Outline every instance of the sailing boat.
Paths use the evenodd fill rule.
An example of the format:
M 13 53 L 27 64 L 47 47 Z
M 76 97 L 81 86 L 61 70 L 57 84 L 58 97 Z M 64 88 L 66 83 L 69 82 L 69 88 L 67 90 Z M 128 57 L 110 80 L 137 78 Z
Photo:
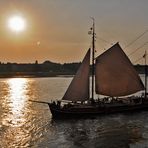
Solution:
M 148 109 L 148 102 L 145 95 L 137 96 L 131 95 L 137 92 L 141 91 L 145 89 L 143 84 L 139 76 L 131 62 L 126 55 L 119 44 L 117 43 L 107 50 L 102 54 L 95 58 L 94 59 L 95 43 L 95 34 L 94 23 L 93 21 L 92 36 L 92 77 L 91 81 L 92 85 L 92 95 L 90 98 L 90 59 L 91 49 L 88 50 L 76 74 L 70 84 L 61 101 L 54 102 L 48 103 L 53 118 L 69 118 L 86 117 L 96 115 L 124 112 L 128 112 L 146 109 Z M 103 95 L 103 98 L 94 99 L 94 82 L 95 84 L 95 90 L 96 94 Z

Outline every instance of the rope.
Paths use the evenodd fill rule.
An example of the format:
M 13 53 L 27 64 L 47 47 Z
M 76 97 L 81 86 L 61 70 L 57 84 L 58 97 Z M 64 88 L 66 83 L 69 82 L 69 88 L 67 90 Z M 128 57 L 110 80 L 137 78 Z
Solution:
M 145 31 L 141 34 L 135 39 L 132 41 L 126 46 L 125 47 L 124 49 L 129 47 L 130 46 L 139 39 L 143 36 L 148 32 L 148 30 Z
M 148 44 L 148 42 L 145 42 L 145 43 L 141 45 L 141 46 L 136 49 L 134 49 L 136 50 L 132 52 L 127 56 L 130 56 L 134 54 L 136 52 L 147 44 Z

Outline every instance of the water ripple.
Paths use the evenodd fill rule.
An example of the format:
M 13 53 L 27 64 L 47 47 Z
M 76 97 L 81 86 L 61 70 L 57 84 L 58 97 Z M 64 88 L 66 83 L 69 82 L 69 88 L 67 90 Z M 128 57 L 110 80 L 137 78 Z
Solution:
M 28 79 L 24 78 L 15 78 L 13 79 L 1 79 L 0 82 L 0 124 L 0 147 L 5 148 L 19 148 L 21 147 L 26 148 L 30 147 L 35 148 L 97 148 L 137 148 L 148 147 L 148 112 L 141 112 L 139 113 L 126 115 L 122 114 L 111 115 L 92 119 L 67 120 L 59 121 L 52 120 L 50 111 L 47 105 L 43 104 L 39 104 L 30 102 L 29 100 L 49 101 L 54 98 L 56 99 L 62 96 L 71 79 L 72 78 L 32 78 Z

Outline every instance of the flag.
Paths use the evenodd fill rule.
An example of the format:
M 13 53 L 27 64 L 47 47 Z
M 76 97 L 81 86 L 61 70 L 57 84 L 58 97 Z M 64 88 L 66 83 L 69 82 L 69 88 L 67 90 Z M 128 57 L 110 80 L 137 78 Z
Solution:
M 89 36 L 91 33 L 92 35 L 92 31 L 88 31 Z

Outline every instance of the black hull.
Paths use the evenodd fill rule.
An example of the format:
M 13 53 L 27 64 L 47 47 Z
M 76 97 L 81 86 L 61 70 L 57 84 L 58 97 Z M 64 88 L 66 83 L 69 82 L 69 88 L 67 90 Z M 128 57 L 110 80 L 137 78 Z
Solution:
M 114 106 L 106 106 L 102 107 L 96 106 L 92 106 L 86 107 L 85 105 L 83 109 L 83 107 L 76 107 L 62 108 L 55 106 L 49 103 L 49 107 L 52 114 L 52 118 L 58 119 L 69 118 L 89 118 L 94 117 L 100 115 L 106 115 L 116 113 L 130 113 L 139 111 L 148 110 L 148 105 L 147 103 L 134 105 L 130 105 Z

